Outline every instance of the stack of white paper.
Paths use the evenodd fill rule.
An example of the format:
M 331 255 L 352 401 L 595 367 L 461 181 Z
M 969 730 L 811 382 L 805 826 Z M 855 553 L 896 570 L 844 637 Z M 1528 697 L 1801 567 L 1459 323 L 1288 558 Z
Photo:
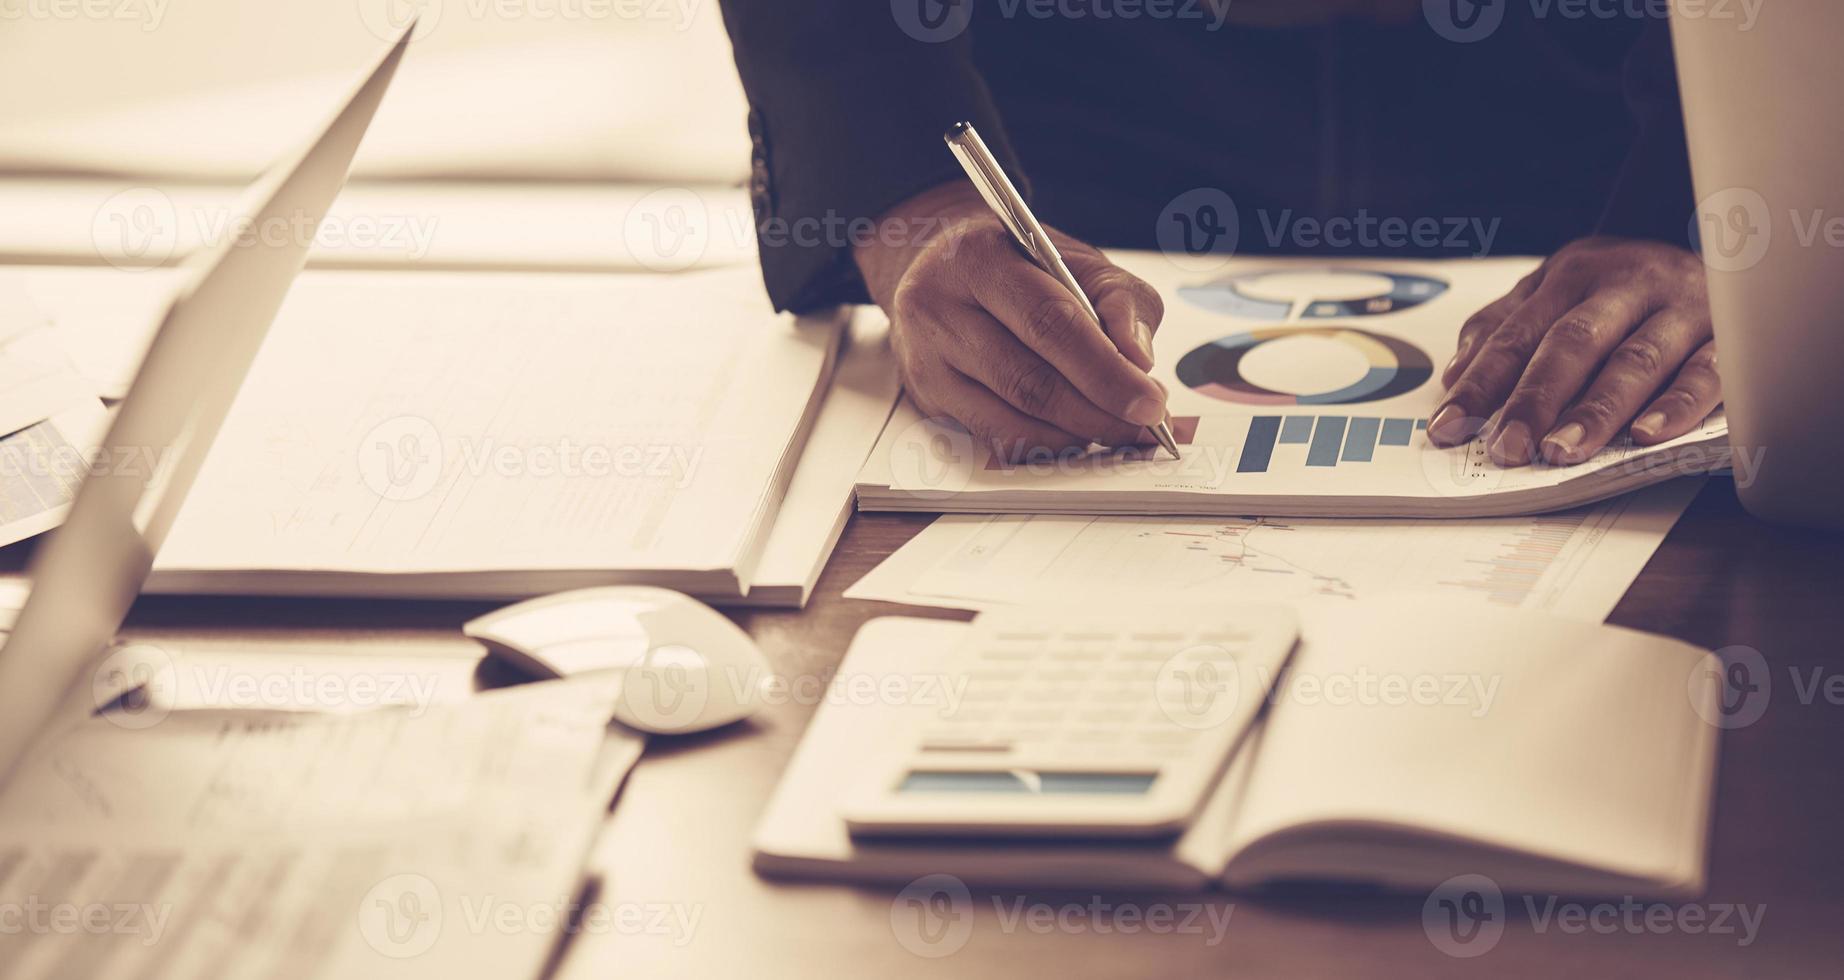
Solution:
M 305 276 L 290 296 L 156 566 L 148 587 L 156 591 L 510 598 L 598 584 L 645 582 L 718 598 L 743 598 L 755 584 L 794 471 L 827 392 L 846 317 L 778 317 L 769 307 L 754 269 L 668 276 L 402 276 L 354 273 Z M 840 403 L 857 421 L 826 427 L 832 453 L 854 468 L 893 397 L 874 334 L 863 347 L 874 363 L 853 370 L 854 387 Z M 804 508 L 802 532 L 776 552 L 809 580 L 784 582 L 798 603 L 836 533 L 844 505 L 842 472 L 835 487 L 819 487 Z
M 21 764 L 0 801 L 0 898 L 16 909 L 107 909 L 113 926 L 105 936 L 44 921 L 7 940 L 9 977 L 146 976 L 450 977 L 462 974 L 534 978 L 569 926 L 569 909 L 580 893 L 582 858 L 642 740 L 607 729 L 620 678 L 604 677 L 537 684 L 422 709 L 394 709 L 344 716 L 219 712 L 161 714 L 153 709 L 94 718 L 43 743 Z

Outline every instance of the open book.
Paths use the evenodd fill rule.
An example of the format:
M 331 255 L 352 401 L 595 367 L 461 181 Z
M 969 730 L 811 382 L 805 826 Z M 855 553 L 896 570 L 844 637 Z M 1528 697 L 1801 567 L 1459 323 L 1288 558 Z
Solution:
M 1310 517 L 1482 517 L 1541 513 L 1587 504 L 1666 479 L 1730 467 L 1726 422 L 1719 412 L 1687 435 L 1652 448 L 1619 442 L 1580 465 L 1502 468 L 1489 461 L 1482 442 L 1444 449 L 1431 445 L 1425 428 L 1442 395 L 1439 373 L 1454 354 L 1459 325 L 1534 269 L 1537 259 L 1456 260 L 1447 262 L 1236 260 L 1211 273 L 1189 273 L 1158 253 L 1122 252 L 1111 257 L 1158 288 L 1167 312 L 1156 339 L 1154 378 L 1169 391 L 1168 407 L 1183 459 L 1141 449 L 1092 452 L 1077 459 L 1002 460 L 947 420 L 928 420 L 907 401 L 892 418 L 859 476 L 858 503 L 864 511 Z M 1737 475 L 1755 460 L 1736 458 Z
M 918 693 L 902 705 L 840 702 L 823 706 L 808 729 L 756 832 L 755 867 L 768 875 L 904 882 L 926 874 L 952 874 L 970 885 L 1033 888 L 1203 888 L 1215 883 L 1243 891 L 1289 881 L 1337 881 L 1407 890 L 1430 889 L 1459 875 L 1486 875 L 1507 891 L 1594 895 L 1684 896 L 1701 892 L 1719 728 L 1717 661 L 1708 653 L 1676 641 L 1524 611 L 1454 609 L 1414 601 L 1302 606 L 1303 638 L 1286 672 L 1275 680 L 1263 719 L 1239 749 L 1189 828 L 1177 839 L 1137 843 L 854 840 L 838 812 L 889 747 L 943 708 L 956 683 L 930 664 L 931 653 L 956 644 L 965 624 L 902 618 L 875 619 L 861 630 L 839 671 L 841 684 L 858 675 L 907 678 L 902 689 Z

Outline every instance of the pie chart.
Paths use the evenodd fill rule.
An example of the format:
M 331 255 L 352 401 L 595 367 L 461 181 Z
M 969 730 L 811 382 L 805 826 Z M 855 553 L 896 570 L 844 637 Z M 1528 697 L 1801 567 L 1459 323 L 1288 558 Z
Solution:
M 1270 327 L 1234 334 L 1203 344 L 1184 355 L 1174 368 L 1178 381 L 1201 394 L 1222 401 L 1255 405 L 1342 405 L 1386 400 L 1414 391 L 1433 377 L 1433 364 L 1425 352 L 1402 339 L 1367 330 L 1343 326 Z
M 1180 287 L 1179 297 L 1202 309 L 1244 319 L 1275 321 L 1347 318 L 1384 315 L 1410 309 L 1436 298 L 1448 290 L 1447 282 L 1427 276 L 1375 270 L 1322 268 L 1318 269 L 1288 269 L 1246 272 L 1203 285 Z

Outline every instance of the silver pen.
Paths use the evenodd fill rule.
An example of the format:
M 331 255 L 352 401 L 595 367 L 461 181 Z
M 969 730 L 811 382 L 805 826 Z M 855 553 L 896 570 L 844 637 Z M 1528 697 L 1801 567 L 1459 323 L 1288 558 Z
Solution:
M 1100 325 L 1100 317 L 1055 246 L 970 122 L 958 122 L 943 135 L 945 141 L 985 201 L 1010 231 L 1021 250 L 1040 267 L 1057 280 L 1077 299 L 1085 313 Z M 1176 458 L 1181 456 L 1168 422 L 1162 420 L 1149 428 L 1162 448 Z

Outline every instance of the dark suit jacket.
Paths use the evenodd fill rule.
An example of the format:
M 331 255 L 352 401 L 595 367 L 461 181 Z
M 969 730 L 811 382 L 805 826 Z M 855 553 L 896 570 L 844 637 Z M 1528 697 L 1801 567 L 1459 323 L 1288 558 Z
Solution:
M 1693 204 L 1668 34 L 1662 20 L 1561 16 L 1566 6 L 1483 0 L 1503 7 L 1503 20 L 1484 39 L 1459 44 L 1434 28 L 1435 13 L 1392 25 L 1359 20 L 1285 29 L 1213 23 L 1209 0 L 1168 0 L 1169 17 L 1099 18 L 1094 13 L 1160 0 L 978 0 L 721 0 L 751 112 L 752 193 L 766 285 L 778 309 L 797 309 L 866 298 L 848 251 L 876 215 L 920 190 L 961 175 L 940 135 L 954 120 L 973 120 L 1046 222 L 1102 246 L 1152 248 L 1183 195 L 1220 192 L 1234 203 L 1239 254 L 1539 255 L 1594 231 L 1684 242 Z M 1477 0 L 1445 0 L 1463 12 Z

